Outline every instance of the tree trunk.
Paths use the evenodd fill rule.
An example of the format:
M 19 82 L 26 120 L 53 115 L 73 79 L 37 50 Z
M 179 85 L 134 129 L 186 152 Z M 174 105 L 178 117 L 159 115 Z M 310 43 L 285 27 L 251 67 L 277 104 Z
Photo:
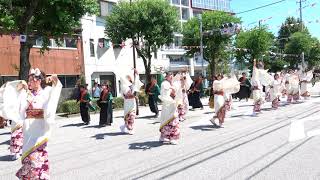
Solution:
M 214 58 L 213 60 L 211 60 L 209 64 L 211 75 L 211 76 L 216 75 L 216 66 Z
M 29 71 L 31 67 L 29 59 L 30 51 L 32 46 L 28 44 L 30 43 L 29 42 L 28 37 L 26 42 L 24 43 L 20 43 L 20 58 L 19 75 L 19 79 L 24 80 L 28 80 Z
M 146 79 L 149 84 L 151 81 L 151 69 L 152 57 L 150 53 L 151 53 L 150 48 L 149 46 L 148 52 L 149 56 L 148 54 L 148 62 L 146 70 Z
M 146 84 L 151 82 L 151 67 L 147 67 L 149 68 L 145 69 L 146 77 Z

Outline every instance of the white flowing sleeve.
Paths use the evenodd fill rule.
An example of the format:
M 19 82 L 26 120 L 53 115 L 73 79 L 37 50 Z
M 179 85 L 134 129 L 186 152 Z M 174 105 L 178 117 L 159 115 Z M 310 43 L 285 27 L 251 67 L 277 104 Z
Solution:
M 228 94 L 233 94 L 239 92 L 240 88 L 240 83 L 234 75 L 232 78 L 227 79 L 223 79 L 222 83 L 223 87 L 222 87 L 224 92 Z
M 171 84 L 170 86 L 169 82 L 166 82 L 166 81 L 162 83 L 161 86 L 161 92 L 159 96 L 159 99 L 165 104 L 175 103 L 175 102 L 170 95 L 171 91 Z
M 191 78 L 189 73 L 186 73 L 186 86 L 187 90 L 190 89 L 191 86 L 193 82 L 192 78 Z
M 133 85 L 134 86 L 133 89 L 135 92 L 140 92 L 140 88 L 144 85 L 140 80 L 140 78 L 138 74 L 135 74 L 135 79 Z
M 24 113 L 25 113 L 25 109 L 21 108 L 22 101 L 26 101 L 27 94 L 25 90 L 23 89 L 18 90 L 17 86 L 22 83 L 25 83 L 25 81 L 18 80 L 16 81 L 8 82 L 6 85 L 1 88 L 0 99 L 0 116 L 1 116 L 6 119 L 11 120 L 16 124 L 21 124 L 25 118 Z
M 45 107 L 44 111 L 45 117 L 44 117 L 47 123 L 54 123 L 56 112 L 60 96 L 62 88 L 62 85 L 60 81 L 58 81 L 56 85 L 52 87 L 47 87 L 46 89 L 48 92 L 47 96 L 48 96 L 47 106 Z

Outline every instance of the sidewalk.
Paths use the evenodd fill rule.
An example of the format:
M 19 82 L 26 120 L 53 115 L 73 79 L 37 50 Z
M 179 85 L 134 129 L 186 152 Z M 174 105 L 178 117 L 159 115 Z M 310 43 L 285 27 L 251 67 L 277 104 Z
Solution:
M 80 114 L 71 114 L 66 116 L 62 116 L 66 114 L 67 113 L 58 113 L 60 114 L 56 114 L 56 120 L 63 119 L 77 118 L 80 117 Z M 151 112 L 149 106 L 149 105 L 145 106 L 139 106 L 139 111 L 140 115 L 150 114 Z M 114 109 L 113 112 L 114 117 L 117 116 L 123 115 L 123 109 Z M 207 106 L 208 104 L 209 98 L 205 97 L 207 98 L 202 98 L 201 101 L 204 106 Z M 95 111 L 97 112 L 91 112 L 90 115 L 93 116 L 99 115 L 99 111 Z M 161 112 L 162 106 L 161 104 L 158 104 L 159 111 Z

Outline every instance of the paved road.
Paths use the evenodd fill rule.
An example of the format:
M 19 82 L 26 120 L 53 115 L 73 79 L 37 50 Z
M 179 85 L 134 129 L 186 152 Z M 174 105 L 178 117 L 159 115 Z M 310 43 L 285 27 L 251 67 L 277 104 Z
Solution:
M 164 145 L 159 143 L 159 123 L 154 119 L 150 118 L 151 114 L 147 108 L 142 108 L 140 117 L 136 121 L 136 135 L 124 135 L 119 132 L 119 127 L 122 122 L 122 112 L 116 112 L 113 127 L 99 128 L 95 125 L 98 121 L 98 115 L 91 116 L 93 120 L 91 126 L 82 126 L 79 117 L 61 119 L 57 120 L 55 129 L 50 142 L 49 156 L 51 165 L 51 177 L 55 180 L 87 179 L 91 180 L 106 179 L 198 179 L 232 179 L 237 180 L 242 179 L 309 180 L 320 180 L 320 174 L 320 131 L 320 98 L 313 98 L 305 103 L 285 106 L 276 111 L 270 109 L 271 103 L 266 103 L 263 107 L 263 113 L 256 117 L 251 117 L 252 107 L 252 102 L 234 102 L 236 110 L 232 110 L 228 115 L 225 128 L 214 129 L 208 120 L 213 116 L 212 110 L 207 107 L 203 110 L 193 111 L 188 114 L 188 120 L 182 124 L 182 137 L 178 145 Z M 20 165 L 19 161 L 13 162 L 9 160 L 8 151 L 8 140 L 10 135 L 8 130 L 0 130 L 0 179 L 6 180 L 15 179 L 14 175 Z

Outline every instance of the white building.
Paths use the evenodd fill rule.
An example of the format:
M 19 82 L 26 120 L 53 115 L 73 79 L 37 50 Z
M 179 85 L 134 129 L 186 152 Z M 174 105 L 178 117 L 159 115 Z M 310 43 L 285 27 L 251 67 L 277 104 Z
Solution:
M 105 33 L 105 17 L 111 13 L 113 7 L 119 0 L 99 0 L 100 10 L 100 16 L 86 16 L 81 19 L 82 28 L 83 48 L 85 72 L 86 81 L 91 89 L 93 82 L 102 83 L 106 81 L 110 82 L 114 90 L 115 95 L 119 95 L 119 83 L 121 71 L 126 71 L 131 68 L 133 68 L 133 52 L 130 41 L 125 42 L 125 46 L 123 47 L 114 48 Z M 182 35 L 176 33 L 174 41 L 170 47 L 164 47 L 159 50 L 152 62 L 152 74 L 159 74 L 162 70 L 178 71 L 188 69 L 192 75 L 197 73 L 201 73 L 202 67 L 206 69 L 208 63 L 204 62 L 204 67 L 197 55 L 191 58 L 187 58 L 185 55 L 186 51 L 181 47 L 182 39 Z M 202 0 L 171 0 L 171 4 L 178 9 L 180 16 L 180 20 L 181 25 L 190 18 L 202 12 L 201 5 Z M 138 70 L 140 74 L 144 74 L 145 69 L 141 58 L 136 57 L 137 70 Z M 229 1 L 230 0 L 212 0 L 212 2 Z M 197 3 L 197 9 L 192 7 L 192 3 Z

